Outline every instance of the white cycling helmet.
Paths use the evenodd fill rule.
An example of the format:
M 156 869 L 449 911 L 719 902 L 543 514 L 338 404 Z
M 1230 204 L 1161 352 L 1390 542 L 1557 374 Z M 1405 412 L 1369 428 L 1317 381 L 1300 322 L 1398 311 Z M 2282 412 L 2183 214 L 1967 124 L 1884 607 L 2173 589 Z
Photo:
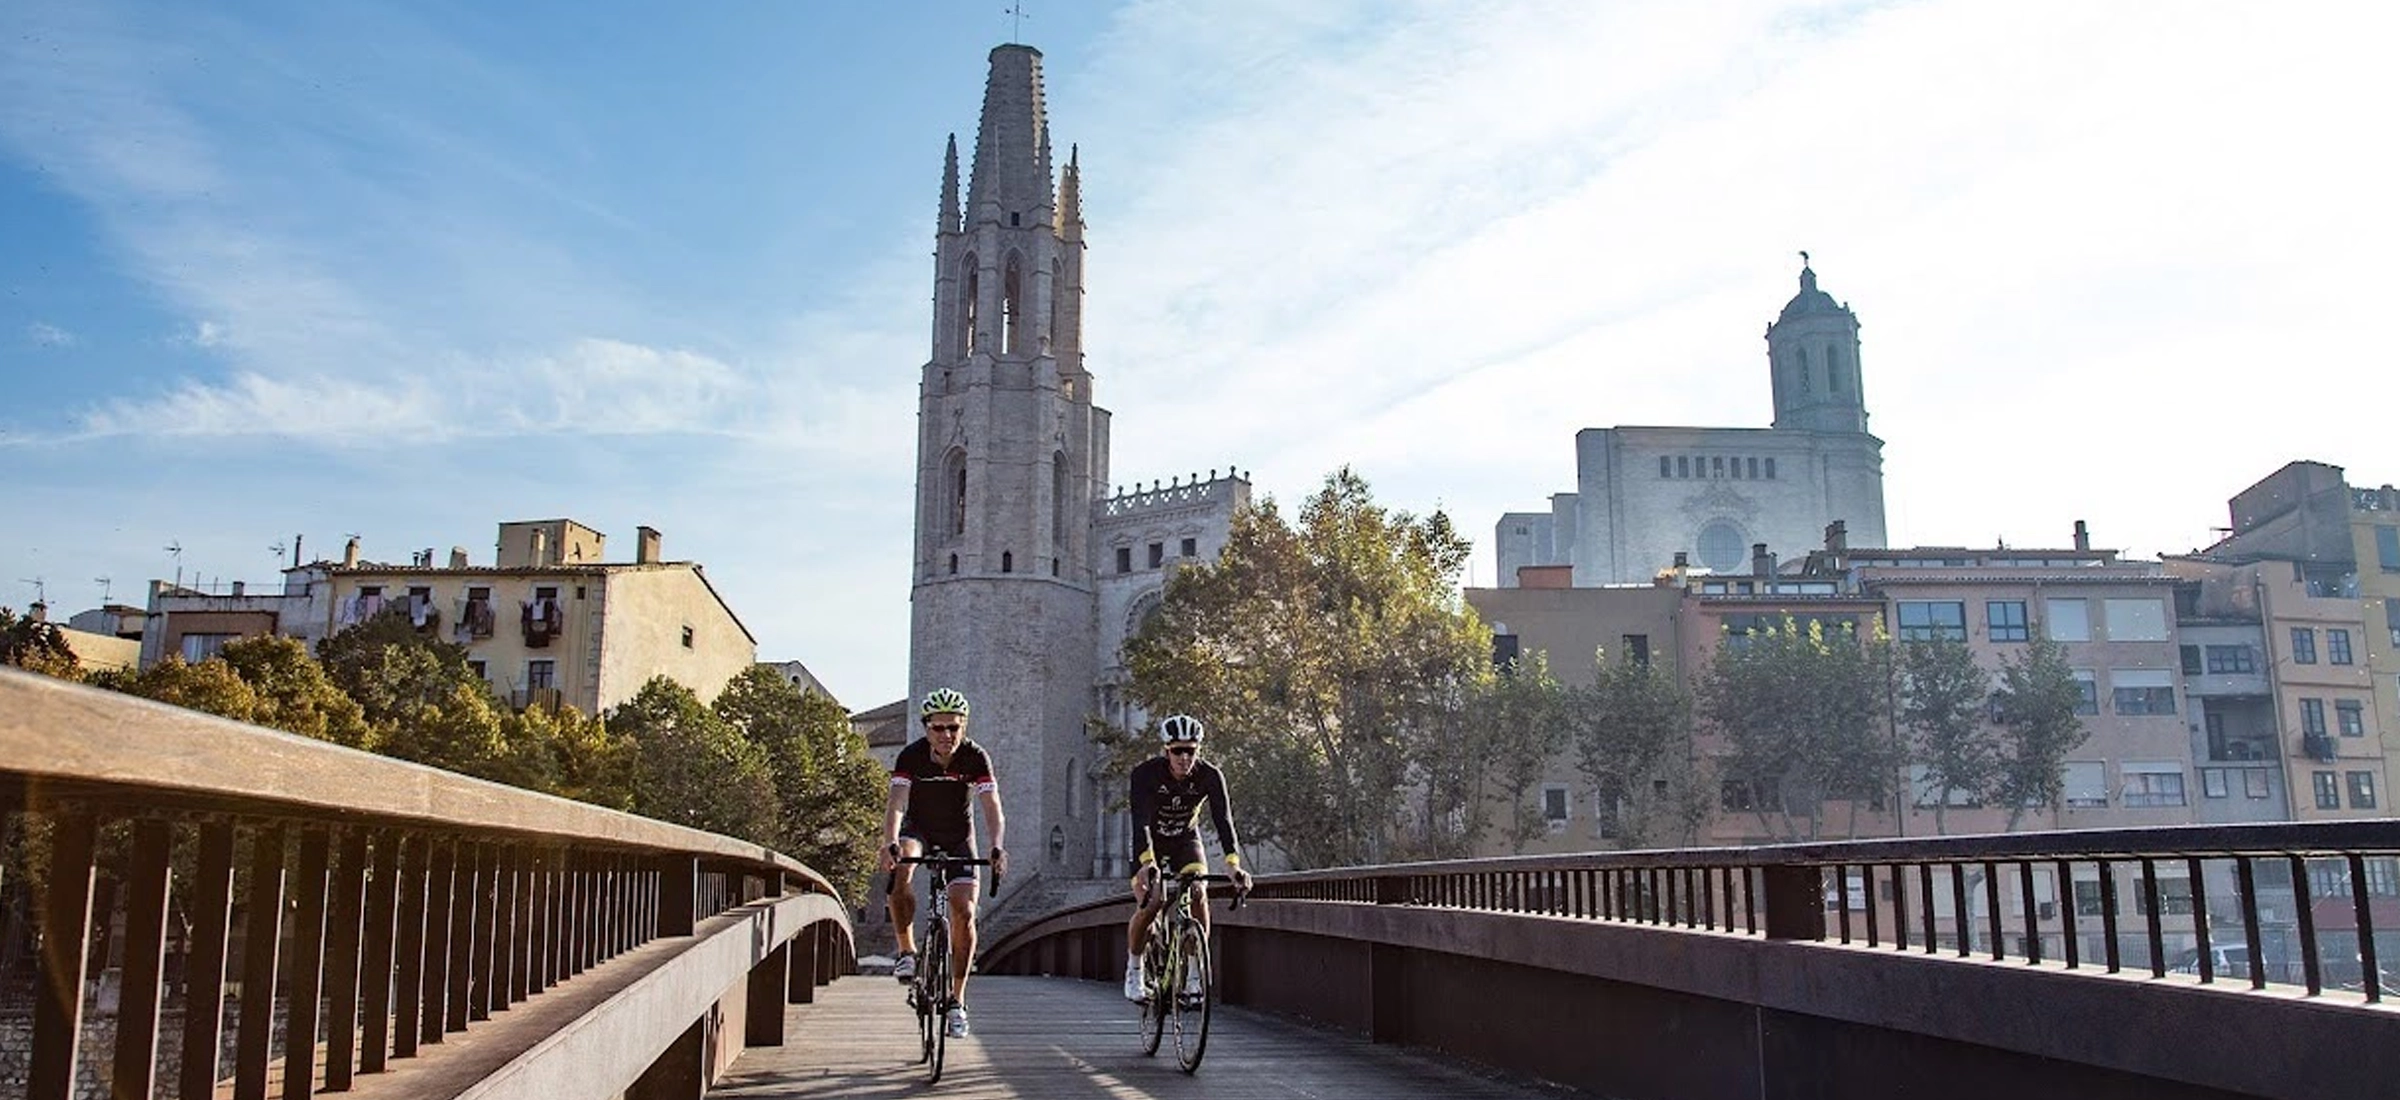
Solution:
M 1158 727 L 1158 734 L 1161 744 L 1186 743 L 1199 743 L 1204 739 L 1206 732 L 1204 724 L 1198 719 L 1188 715 L 1176 714 L 1161 720 Z

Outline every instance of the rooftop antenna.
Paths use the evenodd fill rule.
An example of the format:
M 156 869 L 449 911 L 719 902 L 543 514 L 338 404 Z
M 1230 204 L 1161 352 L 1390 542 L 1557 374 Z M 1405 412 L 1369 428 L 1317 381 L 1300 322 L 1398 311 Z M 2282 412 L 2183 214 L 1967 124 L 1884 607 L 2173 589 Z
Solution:
M 106 607 L 110 602 L 110 594 L 111 578 L 104 576 L 94 578 L 94 582 L 101 586 L 101 606 Z
M 47 605 L 45 581 L 41 576 L 28 579 L 20 579 L 20 582 L 32 585 L 36 590 L 36 602 Z
M 1003 10 L 1012 17 L 1012 27 L 1010 45 L 1018 44 L 1021 36 L 1021 20 L 1029 16 L 1023 11 L 1023 2 L 1019 0 Z
M 166 552 L 170 553 L 174 558 L 176 565 L 175 586 L 178 588 L 182 587 L 182 568 L 180 559 L 183 552 L 179 540 L 175 540 L 165 547 Z

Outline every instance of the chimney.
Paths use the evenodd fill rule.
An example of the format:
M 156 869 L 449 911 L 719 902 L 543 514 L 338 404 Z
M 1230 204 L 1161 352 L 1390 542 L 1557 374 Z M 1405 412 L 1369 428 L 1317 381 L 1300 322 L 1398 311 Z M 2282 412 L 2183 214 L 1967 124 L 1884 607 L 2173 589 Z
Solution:
M 637 541 L 636 562 L 642 564 L 655 564 L 661 560 L 661 533 L 650 526 L 637 526 Z
M 238 598 L 244 596 L 246 587 L 245 582 L 238 580 L 231 582 L 231 595 Z
M 1775 559 L 1768 551 L 1768 545 L 1763 542 L 1752 544 L 1751 557 L 1751 571 L 1754 576 L 1763 577 L 1772 576 L 1775 570 Z
M 530 563 L 536 567 L 555 564 L 549 557 L 547 532 L 537 528 L 530 533 L 531 545 Z
M 463 570 L 469 567 L 468 554 L 464 547 L 455 546 L 450 550 L 449 561 L 449 568 L 456 570 Z
M 1830 553 L 1837 554 L 1846 552 L 1846 521 L 1837 519 L 1829 523 L 1824 530 L 1825 549 Z
M 352 537 L 346 541 L 342 562 L 344 568 L 356 568 L 360 561 L 360 542 L 358 538 Z
M 47 606 L 45 602 L 37 600 L 28 605 L 27 611 L 27 617 L 29 621 L 38 623 L 46 621 Z
M 2091 547 L 2089 534 L 2086 522 L 2082 520 L 2076 520 L 2073 526 L 2073 546 L 2076 551 L 2089 551 Z

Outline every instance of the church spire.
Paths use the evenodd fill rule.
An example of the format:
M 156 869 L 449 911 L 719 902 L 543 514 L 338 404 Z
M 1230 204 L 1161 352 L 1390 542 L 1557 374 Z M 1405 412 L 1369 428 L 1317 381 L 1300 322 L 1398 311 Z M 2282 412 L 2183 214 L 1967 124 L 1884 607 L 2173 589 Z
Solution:
M 960 231 L 959 212 L 959 188 L 957 142 L 954 133 L 949 136 L 945 156 L 940 212 L 937 219 L 937 232 L 944 234 L 954 234 Z
M 989 220 L 1005 225 L 1050 205 L 1052 193 L 1049 144 L 1039 51 L 1029 46 L 1011 44 L 993 48 L 979 129 L 970 175 L 966 220 L 971 224 Z
M 1081 240 L 1083 224 L 1080 197 L 1078 146 L 1071 144 L 1069 163 L 1062 174 L 1056 212 L 1056 230 L 1063 240 Z

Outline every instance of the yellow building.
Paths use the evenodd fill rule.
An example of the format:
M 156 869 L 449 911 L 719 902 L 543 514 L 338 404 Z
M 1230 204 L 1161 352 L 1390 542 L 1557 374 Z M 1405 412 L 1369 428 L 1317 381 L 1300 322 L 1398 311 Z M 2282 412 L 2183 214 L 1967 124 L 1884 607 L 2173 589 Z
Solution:
M 310 643 L 395 609 L 426 634 L 467 648 L 469 662 L 511 706 L 566 705 L 594 714 L 629 700 L 653 676 L 666 675 L 708 700 L 755 660 L 756 640 L 709 582 L 698 562 L 662 560 L 658 532 L 640 527 L 633 561 L 607 562 L 604 535 L 569 519 L 501 523 L 494 564 L 471 566 L 464 549 L 452 549 L 447 564 L 436 566 L 431 549 L 415 553 L 408 565 L 364 561 L 354 540 L 338 562 L 321 561 L 287 570 L 282 594 L 202 593 L 155 584 L 143 653 L 145 666 L 173 653 L 200 660 L 232 637 L 273 631 Z

